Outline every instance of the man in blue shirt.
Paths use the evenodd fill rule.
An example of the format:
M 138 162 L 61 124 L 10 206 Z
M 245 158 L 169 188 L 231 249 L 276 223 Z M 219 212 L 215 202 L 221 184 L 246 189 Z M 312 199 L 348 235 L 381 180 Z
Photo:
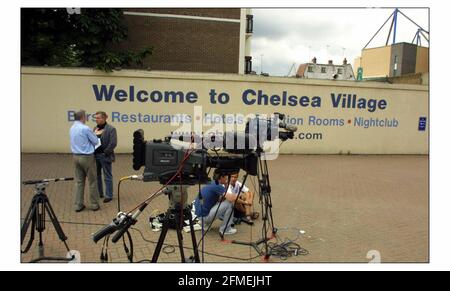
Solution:
M 86 177 L 88 179 L 89 187 L 89 197 L 90 207 L 93 211 L 97 211 L 100 207 L 99 204 L 99 196 L 97 184 L 97 172 L 94 154 L 95 146 L 99 143 L 99 139 L 89 127 L 85 125 L 86 119 L 86 115 L 84 110 L 81 110 L 75 113 L 75 121 L 70 130 L 70 134 L 71 150 L 73 154 L 73 158 L 75 171 L 75 211 L 79 212 L 85 209 L 84 200 L 84 190 Z
M 231 227 L 232 219 L 229 218 L 233 215 L 233 209 L 235 197 L 230 193 L 225 193 L 225 188 L 228 182 L 228 176 L 216 170 L 214 174 L 214 181 L 202 188 L 199 195 L 195 201 L 195 212 L 206 230 L 215 218 L 223 218 L 223 222 L 219 229 L 221 235 L 235 234 L 237 230 Z

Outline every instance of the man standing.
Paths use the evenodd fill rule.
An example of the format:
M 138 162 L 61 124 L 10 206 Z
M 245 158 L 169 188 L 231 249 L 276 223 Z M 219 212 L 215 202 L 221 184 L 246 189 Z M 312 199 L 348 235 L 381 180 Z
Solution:
M 108 115 L 104 112 L 99 110 L 96 114 L 96 121 L 97 125 L 94 129 L 94 132 L 101 141 L 101 145 L 95 150 L 95 156 L 97 167 L 98 190 L 101 198 L 105 196 L 103 202 L 107 203 L 111 201 L 113 197 L 113 187 L 112 164 L 115 160 L 114 150 L 117 144 L 117 134 L 115 128 L 106 122 Z M 103 191 L 102 170 L 105 184 L 105 195 L 103 195 Z
M 85 209 L 84 200 L 84 191 L 86 176 L 89 184 L 89 198 L 90 206 L 93 211 L 96 211 L 100 208 L 99 203 L 99 195 L 97 187 L 96 168 L 94 154 L 95 147 L 99 141 L 97 137 L 89 127 L 85 125 L 86 119 L 86 114 L 84 110 L 81 110 L 75 113 L 75 121 L 70 130 L 70 134 L 71 150 L 73 154 L 73 158 L 75 170 L 75 211 L 79 212 Z

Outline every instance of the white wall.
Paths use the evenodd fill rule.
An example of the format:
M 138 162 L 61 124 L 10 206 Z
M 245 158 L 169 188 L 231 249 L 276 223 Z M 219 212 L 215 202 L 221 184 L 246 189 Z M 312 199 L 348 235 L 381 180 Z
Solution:
M 428 86 L 344 81 L 336 81 L 270 77 L 230 74 L 212 74 L 123 70 L 109 74 L 89 69 L 75 69 L 31 67 L 23 67 L 21 77 L 21 114 L 22 152 L 48 153 L 57 152 L 70 152 L 68 131 L 72 123 L 69 119 L 69 111 L 75 111 L 81 108 L 92 114 L 99 110 L 106 111 L 109 115 L 109 121 L 118 131 L 118 152 L 132 152 L 132 133 L 137 129 L 141 128 L 145 130 L 146 138 L 162 138 L 178 128 L 166 122 L 130 121 L 132 115 L 151 116 L 156 117 L 179 114 L 194 116 L 194 106 L 201 106 L 202 114 L 238 114 L 282 112 L 289 116 L 291 123 L 301 123 L 295 139 L 285 142 L 281 149 L 282 153 L 325 154 L 353 153 L 358 154 L 428 154 Z M 119 102 L 113 95 L 111 101 L 97 101 L 93 87 L 102 85 L 108 88 L 113 85 L 117 94 L 125 93 L 130 94 L 130 86 L 134 86 L 135 96 L 138 90 L 155 91 L 166 91 L 195 92 L 198 96 L 197 102 L 193 103 L 138 101 L 130 101 L 129 96 Z M 284 90 L 290 96 L 296 96 L 298 101 L 303 95 L 313 100 L 314 96 L 321 96 L 321 106 L 317 107 L 297 105 L 293 106 L 277 104 L 278 97 L 272 97 L 274 103 L 246 105 L 244 101 L 254 101 L 253 96 L 243 100 L 243 93 L 248 89 L 256 91 L 260 90 L 267 95 L 283 95 Z M 330 96 L 340 94 L 355 94 L 359 98 L 372 99 L 379 104 L 382 99 L 386 103 L 385 108 L 371 112 L 367 109 L 334 107 Z M 217 93 L 226 92 L 230 97 L 228 104 L 212 104 L 209 92 L 214 88 Z M 379 126 L 371 126 L 364 128 L 363 123 L 378 120 L 384 122 L 388 120 L 393 127 Z M 427 117 L 426 131 L 418 131 L 419 117 Z M 308 135 L 313 139 L 301 139 L 299 134 Z M 238 123 L 238 129 L 242 129 L 245 123 Z M 318 120 L 324 121 L 328 125 L 318 124 Z M 189 131 L 193 123 L 186 123 Z M 89 121 L 88 125 L 93 127 L 95 122 Z M 125 91 L 117 93 L 118 88 Z

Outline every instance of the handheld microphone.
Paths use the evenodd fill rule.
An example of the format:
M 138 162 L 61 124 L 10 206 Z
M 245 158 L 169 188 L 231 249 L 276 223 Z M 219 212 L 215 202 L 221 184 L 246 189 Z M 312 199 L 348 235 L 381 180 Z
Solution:
M 143 203 L 136 212 L 132 215 L 126 215 L 126 216 L 122 222 L 117 226 L 117 233 L 112 237 L 111 242 L 115 243 L 127 232 L 129 228 L 137 222 L 137 217 L 141 214 L 148 204 L 147 203 Z
M 124 213 L 122 212 L 118 212 L 116 219 L 115 217 L 112 222 L 99 230 L 95 233 L 92 236 L 93 241 L 96 243 L 101 239 L 107 235 L 114 233 L 128 216 Z

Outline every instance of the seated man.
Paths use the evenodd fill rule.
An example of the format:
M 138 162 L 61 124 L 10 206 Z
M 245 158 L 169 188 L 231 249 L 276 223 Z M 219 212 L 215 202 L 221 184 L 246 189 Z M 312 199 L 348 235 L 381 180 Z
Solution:
M 240 220 L 250 225 L 254 224 L 253 220 L 258 218 L 259 213 L 250 211 L 253 203 L 254 196 L 253 192 L 249 191 L 248 187 L 242 185 L 238 180 L 239 173 L 234 173 L 236 174 L 231 175 L 230 183 L 228 192 L 231 192 L 236 197 L 242 187 L 242 189 L 239 198 L 235 205 L 235 209 L 239 212 L 235 213 L 235 217 L 241 217 Z M 242 217 L 240 216 L 245 215 Z
M 194 203 L 195 207 L 195 213 L 198 217 L 204 229 L 207 229 L 214 219 L 219 218 L 223 218 L 223 222 L 219 229 L 219 233 L 222 235 L 235 234 L 237 230 L 231 227 L 233 211 L 233 207 L 236 196 L 229 193 L 225 193 L 225 188 L 228 184 L 228 175 L 220 172 L 216 170 L 213 177 L 214 181 L 202 188 Z

